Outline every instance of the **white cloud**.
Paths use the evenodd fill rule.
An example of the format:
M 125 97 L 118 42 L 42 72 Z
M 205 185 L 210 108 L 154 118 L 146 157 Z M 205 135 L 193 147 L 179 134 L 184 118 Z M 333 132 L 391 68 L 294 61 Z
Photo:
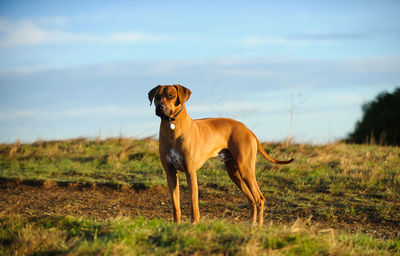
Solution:
M 300 46 L 318 43 L 318 44 L 322 44 L 333 43 L 341 41 L 353 40 L 362 39 L 367 37 L 367 35 L 362 33 L 343 33 L 321 34 L 318 33 L 314 34 L 293 35 L 289 36 L 250 36 L 242 38 L 238 41 L 247 46 L 275 45 Z
M 396 56 L 392 57 L 382 57 L 366 59 L 357 59 L 348 61 L 347 66 L 348 69 L 353 71 L 354 72 L 366 73 L 377 72 L 381 72 L 388 73 L 386 72 L 400 73 L 400 58 Z
M 53 18 L 55 19 L 41 20 L 37 23 L 27 20 L 15 22 L 11 22 L 5 19 L 0 19 L 0 48 L 5 48 L 25 46 L 58 43 L 82 42 L 101 43 L 126 43 L 149 42 L 158 42 L 158 41 L 170 38 L 166 36 L 155 35 L 147 33 L 123 32 L 102 35 L 98 35 L 87 33 L 75 33 L 59 29 L 50 29 L 43 26 L 45 25 L 54 27 L 65 27 L 67 22 L 66 18 Z
M 149 114 L 147 113 L 139 112 L 134 110 L 136 109 L 132 106 L 114 105 L 108 105 L 104 106 L 90 106 L 78 108 L 63 109 L 43 110 L 0 110 L 0 121 L 19 120 L 26 120 L 34 117 L 37 118 L 81 118 L 97 116 L 106 117 L 141 117 Z
M 51 68 L 44 66 L 46 65 L 33 65 L 29 66 L 24 66 L 9 68 L 4 68 L 0 69 L 0 77 L 4 77 L 10 75 L 27 75 L 42 72 L 50 69 Z
M 89 35 L 72 33 L 56 30 L 45 29 L 39 26 L 31 21 L 23 21 L 13 24 L 5 20 L 0 20 L 0 32 L 4 33 L 0 40 L 0 47 L 3 48 L 34 45 L 49 43 L 65 42 L 78 41 L 84 41 L 90 39 Z
M 35 112 L 31 110 L 23 110 L 9 111 L 1 110 L 0 113 L 0 121 L 13 120 L 26 120 L 30 118 L 34 115 L 35 115 Z

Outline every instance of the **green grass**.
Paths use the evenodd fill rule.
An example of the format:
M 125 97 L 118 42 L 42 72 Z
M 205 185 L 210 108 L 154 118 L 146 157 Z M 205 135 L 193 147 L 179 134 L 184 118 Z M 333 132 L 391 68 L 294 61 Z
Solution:
M 6 255 L 15 250 L 19 255 L 78 254 L 142 255 L 150 254 L 161 255 L 174 253 L 181 254 L 251 254 L 255 255 L 269 253 L 277 255 L 399 255 L 400 211 L 400 148 L 369 145 L 339 144 L 317 146 L 307 145 L 294 145 L 287 149 L 275 144 L 263 144 L 266 151 L 274 157 L 282 160 L 294 157 L 295 161 L 289 165 L 273 165 L 258 155 L 256 171 L 258 183 L 266 198 L 266 223 L 273 222 L 278 224 L 258 229 L 216 221 L 206 221 L 194 226 L 187 223 L 176 225 L 163 220 L 127 219 L 101 220 L 77 219 L 66 216 L 54 216 L 38 219 L 25 219 L 14 216 L 1 219 L 0 237 L 2 254 Z M 158 142 L 154 140 L 138 140 L 118 138 L 101 141 L 84 139 L 0 145 L 0 179 L 45 182 L 101 183 L 125 186 L 166 186 L 166 180 L 158 154 Z M 202 193 L 212 193 L 223 196 L 226 192 L 242 195 L 227 175 L 222 163 L 215 159 L 209 159 L 198 173 L 199 186 Z M 322 225 L 328 232 L 320 232 L 304 225 L 299 228 L 290 226 L 297 219 L 309 219 Z M 226 202 L 227 208 L 234 209 L 241 207 L 233 202 Z M 180 174 L 181 184 L 186 187 L 185 175 Z M 283 228 L 284 223 L 291 227 Z M 336 230 L 330 232 L 332 226 Z
M 90 182 L 128 185 L 133 184 L 143 184 L 149 186 L 166 184 L 165 178 L 158 154 L 158 142 L 154 140 L 110 139 L 103 141 L 82 139 L 42 142 L 37 142 L 30 144 L 18 144 L 0 145 L 0 177 L 24 180 L 47 180 L 73 182 Z M 280 159 L 286 159 L 294 156 L 296 160 L 292 164 L 282 166 L 269 163 L 259 155 L 257 163 L 257 177 L 261 186 L 269 190 L 282 190 L 307 191 L 319 193 L 330 193 L 334 195 L 348 195 L 361 193 L 373 198 L 380 197 L 390 200 L 396 199 L 400 191 L 400 149 L 396 147 L 390 147 L 336 144 L 320 146 L 296 145 L 288 149 L 284 149 L 275 144 L 265 144 L 266 149 L 272 155 Z M 222 163 L 215 159 L 210 159 L 199 172 L 199 183 L 215 183 L 219 186 L 230 188 L 232 183 L 225 171 Z
M 165 184 L 162 168 L 160 164 L 158 153 L 158 146 L 156 141 L 148 140 L 143 140 L 111 139 L 104 141 L 94 141 L 83 139 L 76 139 L 65 141 L 39 142 L 31 144 L 21 145 L 17 144 L 0 146 L 0 177 L 7 178 L 12 178 L 22 180 L 49 180 L 59 182 L 77 182 L 100 183 L 128 185 L 129 184 L 143 184 L 147 186 Z
M 232 224 L 221 221 L 207 221 L 194 225 L 189 223 L 177 224 L 158 219 L 149 220 L 139 217 L 135 219 L 120 219 L 97 221 L 86 219 L 61 216 L 62 217 L 48 217 L 31 220 L 16 218 L 1 219 L 0 226 L 0 255 L 54 255 L 58 254 L 71 255 L 187 255 L 197 254 L 204 255 L 210 254 L 227 255 L 379 255 L 392 255 L 400 253 L 400 242 L 373 238 L 363 235 L 351 235 L 344 233 L 335 233 L 331 230 L 317 230 L 297 222 L 290 227 L 274 226 L 253 228 L 245 225 Z

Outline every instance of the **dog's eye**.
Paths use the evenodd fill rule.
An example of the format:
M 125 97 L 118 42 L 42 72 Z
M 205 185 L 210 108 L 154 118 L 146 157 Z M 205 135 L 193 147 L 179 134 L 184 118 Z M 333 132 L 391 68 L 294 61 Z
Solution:
M 168 94 L 168 99 L 173 99 L 174 97 L 174 95 L 170 94 L 169 96 Z
M 155 98 L 156 100 L 160 100 L 161 99 L 161 95 L 156 95 Z

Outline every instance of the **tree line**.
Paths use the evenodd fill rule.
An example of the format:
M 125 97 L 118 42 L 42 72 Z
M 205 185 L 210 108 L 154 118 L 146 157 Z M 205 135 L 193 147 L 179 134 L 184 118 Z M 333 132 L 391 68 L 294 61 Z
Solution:
M 400 88 L 396 88 L 392 93 L 384 92 L 377 95 L 375 99 L 362 105 L 363 118 L 357 122 L 354 131 L 348 135 L 347 142 L 362 144 L 366 143 L 370 144 L 393 145 L 400 145 Z

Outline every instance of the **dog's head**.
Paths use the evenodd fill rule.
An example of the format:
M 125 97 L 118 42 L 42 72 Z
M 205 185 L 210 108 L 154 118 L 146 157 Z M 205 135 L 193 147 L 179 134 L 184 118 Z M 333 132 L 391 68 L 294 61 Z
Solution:
M 160 85 L 149 91 L 148 96 L 151 105 L 154 99 L 154 103 L 156 110 L 156 115 L 162 118 L 170 118 L 173 114 L 177 113 L 182 106 L 189 98 L 191 94 L 190 90 L 180 85 Z

